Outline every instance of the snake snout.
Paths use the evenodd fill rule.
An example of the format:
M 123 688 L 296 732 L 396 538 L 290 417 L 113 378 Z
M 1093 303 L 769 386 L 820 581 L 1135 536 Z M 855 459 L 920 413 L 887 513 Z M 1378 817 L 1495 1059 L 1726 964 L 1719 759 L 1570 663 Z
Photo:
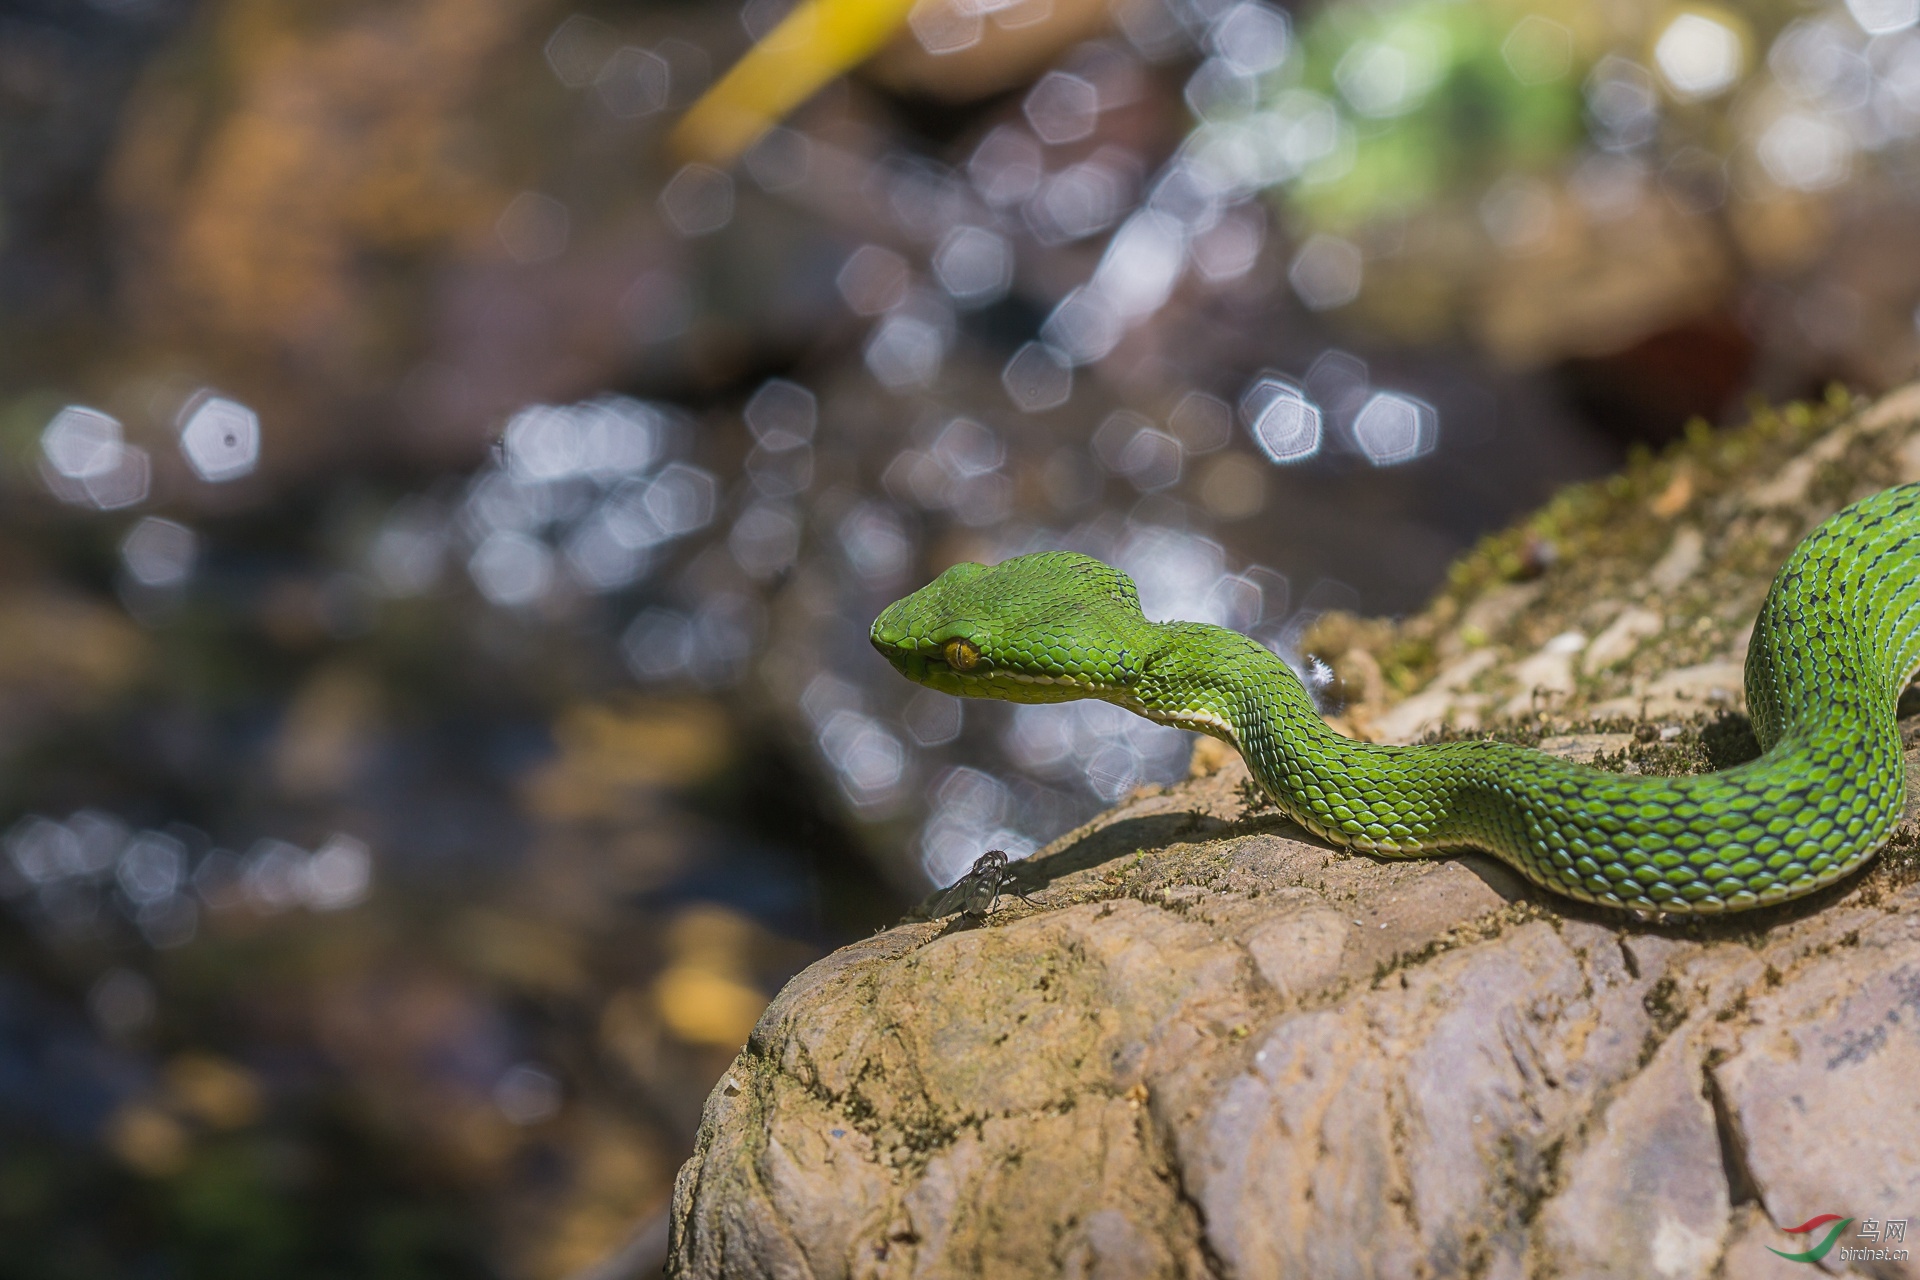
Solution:
M 927 670 L 927 660 L 913 649 L 887 637 L 877 620 L 870 632 L 870 642 L 877 652 L 905 676 L 916 681 L 923 681 Z

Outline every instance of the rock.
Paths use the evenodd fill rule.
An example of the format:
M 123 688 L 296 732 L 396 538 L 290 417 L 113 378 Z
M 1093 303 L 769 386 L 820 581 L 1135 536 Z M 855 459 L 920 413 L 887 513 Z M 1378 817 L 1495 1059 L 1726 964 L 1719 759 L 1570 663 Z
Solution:
M 1456 633 L 1465 645 L 1479 645 L 1502 630 L 1521 612 L 1536 601 L 1542 593 L 1545 584 L 1536 582 L 1506 584 L 1489 590 L 1471 605 L 1462 616 Z
M 1854 435 L 1853 431 L 1842 430 L 1829 433 L 1785 465 L 1770 481 L 1754 488 L 1747 495 L 1747 504 L 1759 510 L 1797 505 L 1805 499 L 1809 486 L 1820 468 L 1839 457 L 1852 442 Z
M 1376 657 L 1364 648 L 1355 647 L 1348 649 L 1333 666 L 1336 677 L 1336 685 L 1340 698 L 1352 711 L 1369 716 L 1385 703 L 1385 684 L 1383 672 Z
M 1580 1150 L 1565 1160 L 1564 1187 L 1543 1207 L 1543 1233 L 1549 1256 L 1568 1260 L 1574 1273 L 1672 1277 L 1710 1275 L 1729 1229 L 1730 1200 L 1713 1109 L 1700 1087 L 1697 1048 L 1682 1036 L 1663 1042 L 1644 1069 L 1624 1085 Z
M 1744 707 L 1744 664 L 1738 661 L 1722 660 L 1683 668 L 1669 672 L 1647 683 L 1635 693 L 1596 703 L 1588 711 L 1595 718 L 1624 716 L 1654 719 Z
M 1459 660 L 1444 670 L 1430 682 L 1426 690 L 1405 700 L 1373 720 L 1372 725 L 1377 741 L 1390 743 L 1410 742 L 1446 723 L 1463 689 L 1475 679 L 1498 663 L 1501 655 L 1496 649 L 1481 649 Z
M 768 1008 L 710 1101 L 673 1199 L 671 1273 L 683 1277 L 1531 1277 L 1785 1278 L 1814 1272 L 1782 1257 L 1818 1242 L 1784 1230 L 1829 1212 L 1856 1219 L 1822 1266 L 1920 1279 L 1908 1257 L 1841 1262 L 1868 1218 L 1909 1228 L 1920 1243 L 1920 861 L 1920 752 L 1909 750 L 1909 809 L 1892 851 L 1849 880 L 1783 908 L 1673 925 L 1582 906 L 1532 888 L 1499 862 L 1478 855 L 1402 860 L 1341 852 L 1248 800 L 1245 764 L 1205 743 L 1184 783 L 1130 800 L 1016 867 L 1013 898 L 987 919 L 905 923 L 829 956 L 794 978 Z M 1741 707 L 1744 669 L 1726 621 L 1751 616 L 1771 569 L 1754 552 L 1820 518 L 1842 461 L 1857 486 L 1890 483 L 1920 416 L 1920 387 L 1816 433 L 1809 413 L 1724 454 L 1703 450 L 1663 488 L 1624 489 L 1618 520 L 1699 512 L 1661 552 L 1659 535 L 1587 539 L 1588 552 L 1523 586 L 1463 574 L 1462 595 L 1399 632 L 1443 670 L 1410 698 L 1371 717 L 1375 736 L 1392 742 L 1471 722 L 1518 689 L 1542 749 L 1576 760 L 1624 751 L 1636 735 L 1589 731 L 1610 717 L 1666 720 L 1649 746 L 1679 737 L 1682 721 Z M 1568 627 L 1612 617 L 1591 643 Z M 1363 692 L 1373 672 L 1348 655 Z
M 824 959 L 787 984 L 708 1103 L 696 1151 L 675 1190 L 672 1274 L 683 1276 L 1603 1276 L 1672 1278 L 1768 1274 L 1766 1246 L 1799 1247 L 1775 1229 L 1830 1210 L 1883 1219 L 1920 1216 L 1920 1110 L 1909 1064 L 1920 1054 L 1920 890 L 1882 867 L 1787 911 L 1677 928 L 1580 908 L 1532 890 L 1483 857 L 1395 861 L 1336 852 L 1275 817 L 1244 818 L 1237 763 L 1112 812 L 1022 865 L 1020 887 L 1039 904 L 1003 907 L 981 928 L 954 921 L 904 924 Z
M 1920 420 L 1920 381 L 1916 381 L 1890 392 L 1862 410 L 1857 421 L 1857 429 L 1864 434 L 1875 434 L 1895 426 L 1907 427 Z
M 1920 433 L 1908 438 L 1894 455 L 1902 481 L 1910 483 L 1920 481 Z
M 1696 492 L 1696 482 L 1692 466 L 1683 462 L 1676 466 L 1673 476 L 1663 490 L 1649 502 L 1648 509 L 1655 515 L 1663 519 L 1670 519 L 1679 514 L 1692 502 Z
M 1637 606 L 1629 606 L 1620 612 L 1583 652 L 1581 669 L 1590 676 L 1616 665 L 1632 655 L 1644 640 L 1660 633 L 1666 624 L 1660 614 Z
M 1912 1065 L 1920 1059 L 1920 915 L 1882 919 L 1865 932 L 1841 934 L 1835 951 L 1809 958 L 1801 972 L 1755 998 L 1749 1022 L 1728 1057 L 1712 1068 L 1712 1081 L 1743 1141 L 1748 1174 L 1773 1222 L 1796 1225 L 1833 1204 L 1858 1217 L 1911 1217 L 1920 1213 L 1920 1163 L 1911 1151 L 1893 1151 L 1914 1137 L 1896 1116 L 1911 1118 L 1919 1111 Z
M 1556 736 L 1544 739 L 1538 745 L 1538 749 L 1547 754 L 1584 763 L 1590 762 L 1600 755 L 1614 755 L 1630 747 L 1635 741 L 1633 735 L 1624 733 L 1587 733 Z
M 1648 573 L 1648 582 L 1656 591 L 1672 591 L 1683 583 L 1697 571 L 1703 559 L 1705 544 L 1703 536 L 1699 530 L 1689 526 L 1677 531 L 1669 549 Z
M 1791 462 L 1770 482 L 1753 490 L 1748 496 L 1749 505 L 1759 509 L 1775 508 L 1794 505 L 1802 501 L 1820 460 L 1810 455 L 1802 455 Z
M 1573 668 L 1575 656 L 1587 645 L 1587 636 L 1577 631 L 1567 631 L 1553 637 L 1535 653 L 1514 666 L 1510 674 L 1518 689 L 1502 708 L 1502 713 L 1511 717 L 1523 716 L 1545 704 L 1550 704 L 1571 694 L 1576 686 Z
M 1387 743 L 1405 743 L 1414 741 L 1444 724 L 1453 705 L 1454 696 L 1451 691 L 1432 689 L 1407 699 L 1373 721 L 1376 740 Z

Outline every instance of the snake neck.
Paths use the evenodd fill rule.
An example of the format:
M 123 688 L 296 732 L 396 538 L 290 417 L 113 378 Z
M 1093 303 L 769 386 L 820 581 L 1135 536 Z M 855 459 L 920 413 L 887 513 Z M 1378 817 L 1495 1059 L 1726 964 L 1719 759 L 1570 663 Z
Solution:
M 1311 697 L 1291 668 L 1279 656 L 1244 635 L 1208 624 L 1184 622 L 1148 623 L 1143 627 L 1143 671 L 1129 691 L 1110 699 L 1156 722 L 1206 733 L 1244 751 L 1253 740 L 1284 742 L 1290 751 L 1328 751 L 1338 744 L 1356 745 L 1325 727 Z

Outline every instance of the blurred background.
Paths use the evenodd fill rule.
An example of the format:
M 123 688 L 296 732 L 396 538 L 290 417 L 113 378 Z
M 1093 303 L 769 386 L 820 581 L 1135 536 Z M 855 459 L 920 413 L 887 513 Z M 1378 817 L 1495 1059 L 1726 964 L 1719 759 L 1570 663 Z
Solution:
M 1920 360 L 1920 0 L 1681 5 L 1653 0 L 930 0 L 853 4 L 886 38 L 815 69 L 824 86 L 776 121 L 718 79 L 762 36 L 766 75 L 806 63 L 786 1 L 576 4 L 576 0 L 9 0 L 0 17 L 0 1277 L 613 1277 L 658 1269 L 673 1172 L 689 1152 L 702 1101 L 778 985 L 823 952 L 887 924 L 990 847 L 1025 855 L 1135 788 L 1184 775 L 1190 738 L 1102 706 L 962 705 L 899 681 L 864 640 L 873 614 L 950 563 L 1070 546 L 1131 571 L 1149 611 L 1248 630 L 1312 673 L 1301 635 L 1330 609 L 1389 615 L 1418 609 L 1457 552 L 1562 486 L 1762 397 L 1892 386 Z M 732 141 L 676 124 L 707 93 Z

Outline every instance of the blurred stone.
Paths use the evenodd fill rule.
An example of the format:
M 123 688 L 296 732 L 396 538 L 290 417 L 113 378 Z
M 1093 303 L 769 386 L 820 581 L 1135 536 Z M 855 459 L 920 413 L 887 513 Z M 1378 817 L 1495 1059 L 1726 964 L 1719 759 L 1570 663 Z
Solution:
M 1630 656 L 1644 639 L 1658 634 L 1664 627 L 1664 620 L 1658 613 L 1629 605 L 1586 648 L 1581 661 L 1582 670 L 1590 675 L 1617 664 Z
M 1483 283 L 1478 301 L 1480 338 L 1497 358 L 1514 365 L 1532 365 L 1571 355 L 1595 355 L 1622 350 L 1650 333 L 1709 310 L 1730 285 L 1732 268 L 1724 250 L 1699 220 L 1682 215 L 1665 202 L 1637 198 L 1610 220 L 1580 219 L 1561 209 L 1552 230 L 1523 257 L 1507 258 Z M 1391 273 L 1410 268 L 1387 263 L 1377 281 L 1389 294 L 1397 284 Z
M 728 761 L 731 751 L 726 722 L 715 703 L 697 699 L 656 700 L 635 698 L 607 704 L 582 702 L 562 712 L 553 729 L 560 754 L 534 772 L 525 783 L 530 807 L 544 818 L 576 820 L 619 817 L 651 791 L 698 782 L 711 776 Z
M 167 1092 L 172 1105 L 179 1111 L 214 1129 L 234 1129 L 250 1124 L 260 1116 L 263 1103 L 261 1083 L 251 1071 L 225 1059 L 204 1052 L 187 1052 L 174 1057 L 167 1065 L 165 1075 Z
M 270 756 L 275 780 L 282 791 L 293 797 L 314 798 L 339 793 L 348 788 L 373 746 L 372 737 L 381 713 L 379 684 L 366 671 L 350 666 L 327 666 L 314 673 L 290 701 Z
M 1508 716 L 1521 716 L 1568 695 L 1575 690 L 1574 659 L 1586 646 L 1587 638 L 1579 632 L 1569 631 L 1553 637 L 1534 654 L 1516 664 L 1509 675 L 1518 689 L 1502 710 Z
M 412 3 L 370 12 L 331 12 L 315 20 L 232 5 L 210 5 L 186 65 L 139 80 L 99 182 L 124 264 L 119 294 L 129 339 L 149 351 L 191 353 L 182 365 L 234 370 L 235 386 L 275 424 L 276 464 L 295 465 L 340 444 L 352 433 L 320 428 L 343 384 L 352 398 L 395 377 L 391 342 L 367 339 L 391 326 L 395 296 L 365 264 L 393 256 L 445 255 L 455 237 L 485 231 L 513 194 L 495 187 L 480 159 L 490 144 L 474 133 L 471 114 L 494 64 L 511 50 L 539 59 L 546 38 L 526 28 L 532 12 L 519 3 L 489 1 L 473 4 Z M 598 22 L 577 15 L 554 32 L 544 52 L 565 83 L 588 83 L 599 68 Z
M 0 741 L 5 741 L 45 714 L 70 714 L 103 704 L 139 677 L 148 662 L 149 649 L 140 632 L 119 610 L 77 594 L 49 589 L 15 587 L 0 599 Z
M 1538 745 L 1539 750 L 1547 754 L 1584 763 L 1591 763 L 1597 756 L 1616 753 L 1631 746 L 1635 740 L 1632 734 L 1617 734 L 1601 733 L 1564 735 L 1543 739 Z
M 189 1157 L 189 1140 L 184 1126 L 167 1112 L 149 1103 L 135 1103 L 121 1108 L 110 1120 L 105 1137 L 109 1149 L 134 1171 L 150 1178 L 162 1178 L 178 1172 Z
M 1636 694 L 1597 703 L 1590 709 L 1595 716 L 1638 715 L 1649 718 L 1744 707 L 1744 662 L 1730 660 L 1704 663 L 1668 672 L 1648 683 Z
M 1374 721 L 1376 740 L 1391 743 L 1410 742 L 1445 724 L 1461 693 L 1475 679 L 1498 663 L 1501 654 L 1491 649 L 1483 649 L 1449 666 L 1431 681 L 1426 689 L 1402 701 Z
M 1704 540 L 1699 530 L 1692 527 L 1684 527 L 1677 531 L 1669 549 L 1647 574 L 1647 581 L 1657 590 L 1672 591 L 1689 579 L 1699 569 L 1704 552 Z

